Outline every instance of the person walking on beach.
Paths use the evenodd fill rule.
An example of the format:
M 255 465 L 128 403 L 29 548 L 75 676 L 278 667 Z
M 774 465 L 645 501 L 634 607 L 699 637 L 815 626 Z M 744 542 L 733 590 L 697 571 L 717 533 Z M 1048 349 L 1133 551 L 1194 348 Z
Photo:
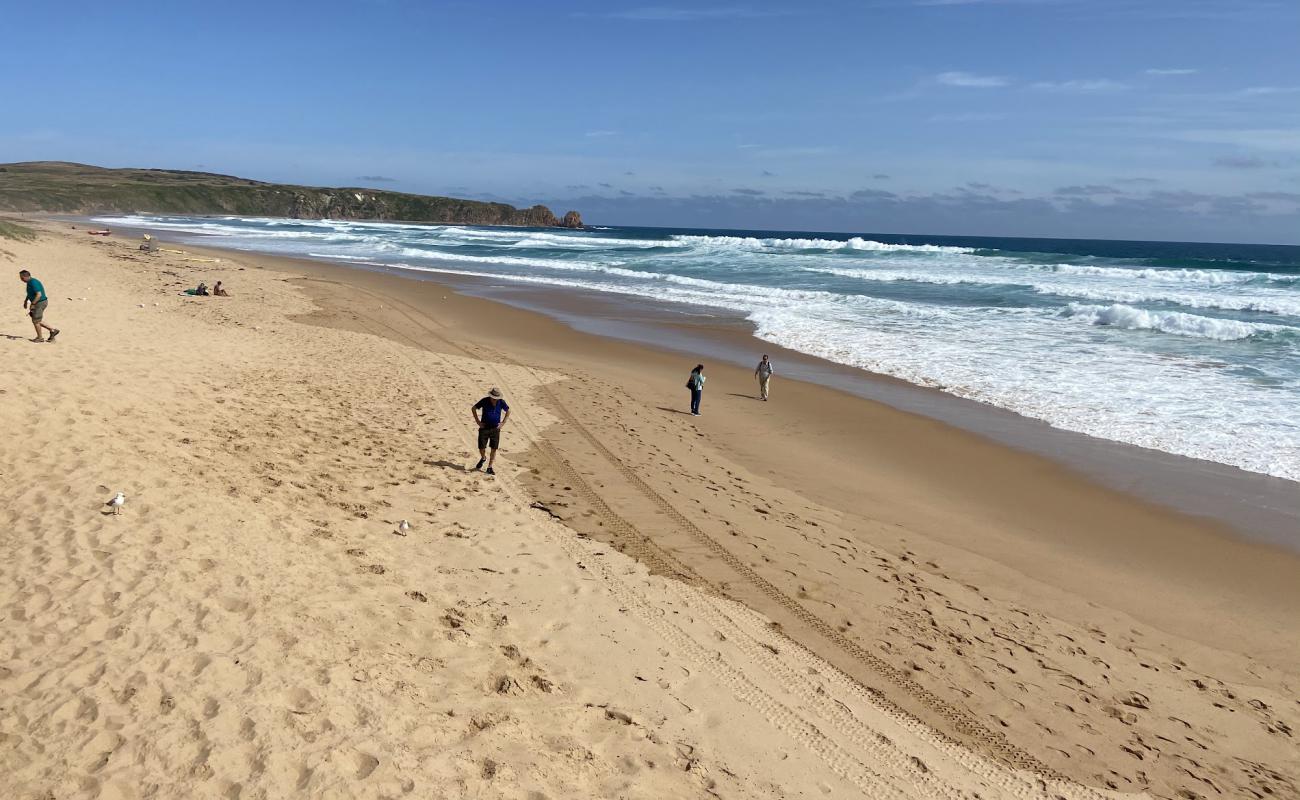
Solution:
M 768 355 L 764 354 L 757 366 L 755 372 L 755 376 L 758 380 L 760 392 L 760 400 L 765 401 L 769 400 L 769 387 L 771 376 L 773 372 L 773 367 Z
M 700 404 L 705 381 L 705 377 L 703 374 L 704 367 L 701 363 L 693 369 L 686 384 L 691 393 L 691 414 L 694 416 L 700 416 Z
M 474 469 L 480 470 L 486 461 L 487 465 L 486 474 L 495 475 L 494 464 L 500 442 L 500 433 L 510 414 L 509 405 L 504 401 L 501 390 L 493 386 L 486 395 L 471 408 L 472 415 L 478 427 L 478 446 L 480 458 Z M 490 445 L 491 451 L 490 457 L 485 451 Z
M 36 335 L 32 342 L 53 342 L 60 332 L 59 329 L 51 327 L 42 320 L 48 301 L 48 297 L 41 282 L 32 276 L 30 272 L 24 269 L 19 272 L 19 277 L 26 285 L 26 298 L 23 305 L 31 319 L 34 326 Z M 43 329 L 49 332 L 48 340 L 43 337 L 42 333 Z

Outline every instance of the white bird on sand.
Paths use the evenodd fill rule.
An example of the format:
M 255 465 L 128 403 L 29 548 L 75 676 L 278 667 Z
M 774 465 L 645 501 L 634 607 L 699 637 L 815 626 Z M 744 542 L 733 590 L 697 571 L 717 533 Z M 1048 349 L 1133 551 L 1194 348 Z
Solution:
M 406 519 L 402 519 L 399 524 L 397 529 L 403 536 L 409 531 L 411 527 L 409 523 Z
M 119 491 L 111 500 L 105 503 L 106 506 L 112 508 L 115 515 L 120 513 L 122 508 L 127 498 L 123 492 Z

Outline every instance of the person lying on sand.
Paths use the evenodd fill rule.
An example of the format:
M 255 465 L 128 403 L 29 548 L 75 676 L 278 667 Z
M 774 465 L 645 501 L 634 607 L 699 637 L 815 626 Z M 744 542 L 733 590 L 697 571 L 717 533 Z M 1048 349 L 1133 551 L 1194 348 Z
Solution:
M 32 342 L 54 342 L 56 336 L 60 333 L 59 329 L 51 327 L 43 321 L 43 315 L 48 302 L 48 297 L 41 282 L 32 276 L 30 272 L 24 269 L 19 272 L 20 280 L 26 284 L 26 297 L 23 306 L 27 311 L 34 326 L 36 335 Z M 42 337 L 42 329 L 49 331 L 48 340 Z

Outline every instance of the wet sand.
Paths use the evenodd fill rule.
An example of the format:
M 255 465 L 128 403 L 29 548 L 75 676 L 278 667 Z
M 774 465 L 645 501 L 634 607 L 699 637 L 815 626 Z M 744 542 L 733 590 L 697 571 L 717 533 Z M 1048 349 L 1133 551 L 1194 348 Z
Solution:
M 1044 456 L 1106 487 L 1119 490 L 1185 514 L 1212 519 L 1249 538 L 1300 552 L 1300 483 L 1213 463 L 1062 430 L 1010 411 L 782 348 L 754 338 L 752 323 L 713 308 L 683 311 L 684 307 L 598 293 L 457 276 L 438 276 L 460 292 L 540 312 L 566 323 L 576 330 L 635 343 L 654 342 L 658 349 L 680 352 L 685 360 L 722 361 L 738 367 L 752 367 L 760 351 L 774 355 L 781 364 L 781 376 L 826 386 L 942 422 L 1013 448 Z M 394 270 L 392 274 L 411 276 L 409 271 Z

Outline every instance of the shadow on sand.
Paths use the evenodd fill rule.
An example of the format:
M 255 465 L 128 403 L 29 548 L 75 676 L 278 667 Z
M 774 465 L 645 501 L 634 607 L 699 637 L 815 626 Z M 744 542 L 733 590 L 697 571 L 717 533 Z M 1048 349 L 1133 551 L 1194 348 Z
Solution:
M 466 472 L 470 471 L 468 467 L 462 464 L 445 460 L 428 460 L 421 463 L 429 466 L 440 467 L 457 471 Z
M 688 411 L 684 411 L 679 409 L 668 407 L 661 406 L 657 409 L 659 410 L 671 413 L 686 415 L 690 415 Z

